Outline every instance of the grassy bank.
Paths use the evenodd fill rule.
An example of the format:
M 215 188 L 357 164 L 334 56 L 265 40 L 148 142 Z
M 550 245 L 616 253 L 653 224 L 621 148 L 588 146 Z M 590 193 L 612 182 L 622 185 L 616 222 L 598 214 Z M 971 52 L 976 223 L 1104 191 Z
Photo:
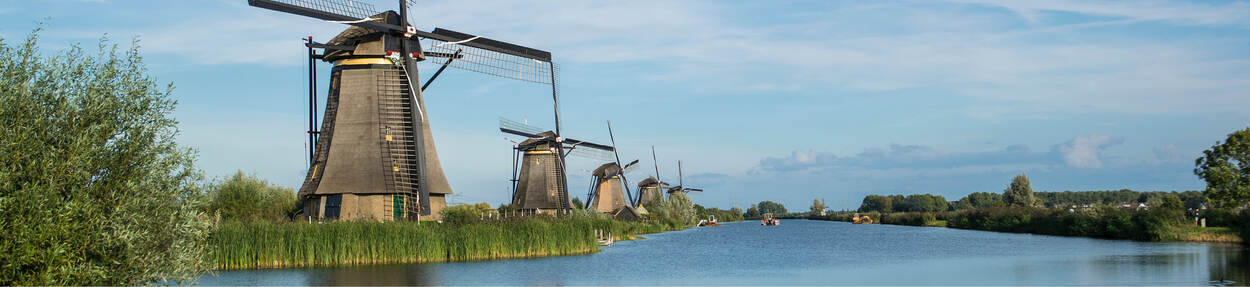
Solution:
M 1019 207 L 993 207 L 951 212 L 929 212 L 885 213 L 872 212 L 860 213 L 874 218 L 876 223 L 915 226 L 930 226 L 989 231 L 1114 239 L 1124 239 L 1144 241 L 1179 242 L 1205 242 L 1242 243 L 1242 238 L 1236 230 L 1224 227 L 1200 227 L 1181 219 L 1168 211 L 1140 211 L 1111 208 L 1077 212 L 1055 209 Z M 848 211 L 811 219 L 850 222 L 853 214 Z
M 949 213 L 939 212 L 902 212 L 890 213 L 868 212 L 859 215 L 872 217 L 875 223 L 884 224 L 914 226 L 941 227 L 946 227 L 947 221 L 945 220 Z M 854 212 L 836 212 L 824 217 L 809 217 L 809 219 L 851 222 L 854 215 Z
M 499 259 L 583 254 L 596 251 L 598 247 L 593 234 L 595 229 L 609 231 L 619 240 L 626 240 L 631 235 L 677 230 L 683 228 L 672 224 L 629 222 L 600 218 L 570 218 L 557 220 L 549 219 L 537 219 L 490 221 L 459 225 L 410 222 L 362 222 L 284 223 L 257 222 L 224 224 L 209 236 L 211 251 L 209 262 L 219 269 L 240 269 L 434 262 Z

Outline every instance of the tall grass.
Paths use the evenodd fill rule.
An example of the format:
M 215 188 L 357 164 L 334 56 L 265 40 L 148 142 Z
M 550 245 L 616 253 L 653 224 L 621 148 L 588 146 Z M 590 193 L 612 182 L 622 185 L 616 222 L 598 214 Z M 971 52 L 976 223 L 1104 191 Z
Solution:
M 317 223 L 280 223 L 262 222 L 226 223 L 208 237 L 213 250 L 208 262 L 214 262 L 217 269 L 237 269 L 356 265 L 480 260 L 584 254 L 598 250 L 593 230 L 605 230 L 619 239 L 628 239 L 629 235 L 660 232 L 682 228 L 673 224 L 629 222 L 600 218 L 531 219 L 520 220 L 497 220 L 458 225 L 423 222 L 339 222 Z

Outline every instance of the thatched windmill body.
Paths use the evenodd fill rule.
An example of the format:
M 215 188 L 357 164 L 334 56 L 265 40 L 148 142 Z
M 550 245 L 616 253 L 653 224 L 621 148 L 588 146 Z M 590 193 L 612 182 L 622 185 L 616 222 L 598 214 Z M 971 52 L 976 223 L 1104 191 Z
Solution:
M 542 214 L 566 214 L 574 208 L 567 187 L 567 177 L 565 162 L 567 156 L 572 155 L 594 159 L 608 160 L 607 152 L 613 151 L 614 147 L 559 136 L 555 133 L 521 123 L 500 118 L 500 131 L 508 134 L 522 136 L 528 138 L 514 146 L 513 169 L 513 186 L 511 207 L 523 215 Z
M 669 189 L 670 185 L 667 183 L 659 180 L 659 175 L 658 162 L 656 158 L 655 148 L 652 145 L 653 164 L 655 171 L 654 175 L 643 180 L 638 183 L 638 196 L 632 206 L 639 207 L 647 205 L 662 203 L 664 198 L 664 193 Z
M 609 121 L 608 126 L 615 161 L 602 164 L 591 173 L 592 177 L 591 185 L 587 197 L 588 204 L 587 208 L 599 212 L 609 214 L 620 219 L 634 220 L 639 219 L 646 213 L 644 209 L 637 209 L 632 205 L 633 201 L 625 175 L 635 169 L 639 161 L 635 160 L 622 166 L 616 147 L 613 133 Z
M 310 165 L 299 194 L 303 200 L 304 216 L 310 219 L 435 220 L 452 190 L 443 172 L 435 149 L 422 91 L 448 66 L 510 78 L 552 85 L 554 98 L 555 70 L 550 53 L 439 28 L 427 33 L 408 25 L 407 1 L 399 1 L 399 11 L 376 12 L 370 4 L 349 0 L 248 0 L 250 6 L 352 25 L 324 45 L 307 38 L 310 60 Z M 319 129 L 316 124 L 316 84 L 315 59 L 333 63 L 323 119 Z M 428 58 L 444 65 L 421 87 L 416 63 Z

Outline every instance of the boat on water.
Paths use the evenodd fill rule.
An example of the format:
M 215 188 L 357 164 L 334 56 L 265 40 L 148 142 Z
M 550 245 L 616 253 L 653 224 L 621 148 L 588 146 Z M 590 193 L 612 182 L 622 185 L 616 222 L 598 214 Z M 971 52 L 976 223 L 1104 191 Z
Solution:
M 768 226 L 776 226 L 780 225 L 780 221 L 774 217 L 773 213 L 766 213 L 763 220 L 761 220 L 761 225 Z
M 874 221 L 870 216 L 866 215 L 861 216 L 859 213 L 854 213 L 852 219 L 852 223 L 855 224 L 870 224 L 874 223 Z
M 710 215 L 708 219 L 699 221 L 698 226 L 720 226 L 720 224 L 718 224 L 718 221 L 715 215 Z

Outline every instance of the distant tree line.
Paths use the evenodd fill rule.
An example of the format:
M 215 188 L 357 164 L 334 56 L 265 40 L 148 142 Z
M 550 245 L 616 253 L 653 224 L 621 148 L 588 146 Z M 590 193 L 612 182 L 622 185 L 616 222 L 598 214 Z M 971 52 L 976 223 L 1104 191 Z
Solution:
M 743 215 L 745 219 L 755 219 L 762 218 L 764 214 L 772 213 L 777 216 L 788 214 L 786 207 L 779 203 L 772 201 L 762 201 L 757 204 L 753 204 Z
M 1111 191 L 1074 191 L 1052 192 L 1033 192 L 1034 204 L 1029 206 L 1056 208 L 1090 205 L 1111 205 L 1129 203 L 1147 203 L 1147 206 L 1153 206 L 1170 195 L 1175 196 L 1182 202 L 1185 208 L 1201 208 L 1206 201 L 1201 191 L 1172 192 L 1154 191 L 1136 191 L 1123 189 Z M 869 195 L 865 197 L 857 211 L 862 212 L 927 212 L 952 211 L 1009 206 L 1003 194 L 987 192 L 974 192 L 957 200 L 941 204 L 937 200 L 945 200 L 942 196 L 929 194 L 897 195 Z
M 919 194 L 905 195 L 898 194 L 889 196 L 875 195 L 869 195 L 864 198 L 859 210 L 861 212 L 866 212 L 873 211 L 886 213 L 891 212 L 932 212 L 945 211 L 949 210 L 951 205 L 943 196 L 928 194 Z

